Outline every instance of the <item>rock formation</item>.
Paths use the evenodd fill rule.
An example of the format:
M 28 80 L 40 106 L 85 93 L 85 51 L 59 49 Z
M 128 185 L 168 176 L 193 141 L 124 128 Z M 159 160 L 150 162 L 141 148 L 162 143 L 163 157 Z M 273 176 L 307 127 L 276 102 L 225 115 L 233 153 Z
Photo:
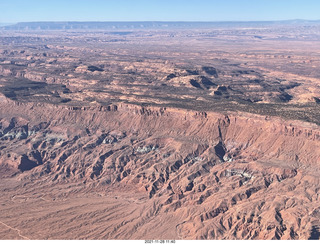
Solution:
M 0 30 L 0 239 L 232 239 L 277 239 L 288 240 L 320 238 L 319 176 L 320 168 L 320 114 L 319 110 L 320 86 L 319 66 L 320 60 L 318 44 L 320 37 L 318 22 L 298 23 L 234 23 L 228 27 L 206 23 L 178 23 L 166 26 L 162 23 L 134 23 L 131 30 L 125 23 L 53 23 L 22 23 Z M 41 31 L 47 27 L 57 31 Z

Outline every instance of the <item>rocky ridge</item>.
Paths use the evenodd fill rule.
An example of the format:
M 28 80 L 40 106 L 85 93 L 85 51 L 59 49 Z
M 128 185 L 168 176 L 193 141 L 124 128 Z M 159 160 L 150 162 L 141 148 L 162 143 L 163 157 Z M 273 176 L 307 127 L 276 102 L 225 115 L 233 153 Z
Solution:
M 0 111 L 1 167 L 7 169 L 3 177 L 15 176 L 22 182 L 39 182 L 48 187 L 52 184 L 65 185 L 80 183 L 87 188 L 105 195 L 119 191 L 125 193 L 134 192 L 140 197 L 139 204 L 151 211 L 121 225 L 117 232 L 107 231 L 101 236 L 94 234 L 94 238 L 141 238 L 136 231 L 147 228 L 151 237 L 178 239 L 308 239 L 318 235 L 318 184 L 320 131 L 317 125 L 299 121 L 285 121 L 278 118 L 238 113 L 225 114 L 159 107 L 144 107 L 121 103 L 108 106 L 84 107 L 14 102 L 2 96 Z M 170 225 L 175 231 L 164 231 Z M 163 227 L 155 225 L 156 221 L 161 222 Z M 117 222 L 116 217 L 110 220 Z

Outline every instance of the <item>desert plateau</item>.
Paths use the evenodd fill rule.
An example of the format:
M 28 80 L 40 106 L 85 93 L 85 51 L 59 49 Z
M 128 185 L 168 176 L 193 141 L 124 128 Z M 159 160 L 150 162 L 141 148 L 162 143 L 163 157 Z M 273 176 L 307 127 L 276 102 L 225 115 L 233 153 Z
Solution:
M 0 239 L 35 239 L 56 240 L 60 239 L 147 240 L 303 240 L 320 238 L 320 25 L 320 21 L 295 21 L 234 22 L 28 22 L 0 27 Z

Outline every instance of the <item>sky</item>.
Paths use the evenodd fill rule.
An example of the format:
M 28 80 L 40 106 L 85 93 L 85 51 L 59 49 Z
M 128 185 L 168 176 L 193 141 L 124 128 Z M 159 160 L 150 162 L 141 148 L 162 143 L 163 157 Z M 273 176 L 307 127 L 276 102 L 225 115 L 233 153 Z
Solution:
M 0 23 L 10 23 L 36 21 L 248 21 L 271 20 L 282 20 L 297 19 L 320 20 L 320 0 L 0 0 Z

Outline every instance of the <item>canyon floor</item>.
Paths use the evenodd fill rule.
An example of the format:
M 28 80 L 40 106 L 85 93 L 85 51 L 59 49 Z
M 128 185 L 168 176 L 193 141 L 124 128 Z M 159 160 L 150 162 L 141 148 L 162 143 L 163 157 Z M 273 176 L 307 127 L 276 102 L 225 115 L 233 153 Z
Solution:
M 320 37 L 320 23 L 278 23 L 235 24 L 226 26 L 177 23 L 174 27 L 159 23 L 151 26 L 117 24 L 101 29 L 88 29 L 66 26 L 50 30 L 50 24 L 19 25 L 0 29 L 0 239 L 173 239 L 177 240 L 216 239 L 240 240 L 245 239 L 274 239 L 291 240 L 320 239 L 320 148 L 320 48 L 318 44 Z

